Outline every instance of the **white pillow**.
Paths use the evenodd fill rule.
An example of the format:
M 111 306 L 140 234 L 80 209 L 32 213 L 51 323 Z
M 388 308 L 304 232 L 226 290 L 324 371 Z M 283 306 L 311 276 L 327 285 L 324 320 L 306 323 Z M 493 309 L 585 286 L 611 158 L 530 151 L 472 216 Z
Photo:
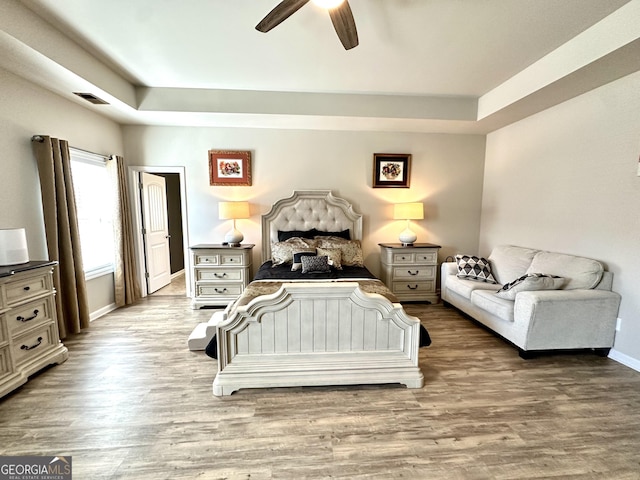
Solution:
M 522 276 L 511 282 L 505 285 L 495 293 L 498 297 L 509 300 L 515 300 L 516 294 L 522 291 L 554 290 L 561 289 L 565 281 L 565 279 L 561 277 L 551 275 L 547 275 L 539 273 L 531 273 Z

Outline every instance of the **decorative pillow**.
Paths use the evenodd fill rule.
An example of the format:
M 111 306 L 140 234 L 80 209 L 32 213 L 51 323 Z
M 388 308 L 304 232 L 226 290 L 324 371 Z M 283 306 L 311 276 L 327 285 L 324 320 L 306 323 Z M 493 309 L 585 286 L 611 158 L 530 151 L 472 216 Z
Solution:
M 319 247 L 317 250 L 317 254 L 327 256 L 329 261 L 329 265 L 332 266 L 338 270 L 342 270 L 342 250 L 339 248 L 325 248 Z
M 302 257 L 307 256 L 316 256 L 316 251 L 314 248 L 313 250 L 303 251 L 297 251 L 293 253 L 293 258 L 291 271 L 296 271 L 302 269 Z
M 322 236 L 324 237 L 331 236 L 342 238 L 348 240 L 350 240 L 350 233 L 349 229 L 344 230 L 342 231 L 332 232 L 328 232 L 322 231 L 315 229 L 312 230 L 313 234 L 313 237 Z
M 325 272 L 330 272 L 330 267 L 328 263 L 328 256 L 301 256 L 302 266 L 302 273 Z
M 307 250 L 315 248 L 317 241 L 310 239 L 305 239 L 297 237 L 287 239 L 287 241 L 272 243 L 271 254 L 272 266 L 276 266 L 293 262 L 293 251 Z
M 509 300 L 515 300 L 516 294 L 522 291 L 552 290 L 561 289 L 565 281 L 565 279 L 561 277 L 552 275 L 547 275 L 539 273 L 533 273 L 529 274 L 526 274 L 509 283 L 504 285 L 501 289 L 496 292 L 496 295 L 501 298 Z
M 333 236 L 328 237 L 315 237 L 318 242 L 318 248 L 339 248 L 342 254 L 341 261 L 342 266 L 349 266 L 364 267 L 364 263 L 363 254 L 360 241 L 356 240 L 348 240 Z
M 303 231 L 299 230 L 289 231 L 278 231 L 278 239 L 280 242 L 288 240 L 288 239 L 297 237 L 310 239 L 314 238 L 316 233 L 315 228 L 311 230 Z
M 458 271 L 457 276 L 459 278 L 481 281 L 494 284 L 497 283 L 491 271 L 491 267 L 489 261 L 485 258 L 474 256 L 457 254 L 455 257 L 457 264 Z

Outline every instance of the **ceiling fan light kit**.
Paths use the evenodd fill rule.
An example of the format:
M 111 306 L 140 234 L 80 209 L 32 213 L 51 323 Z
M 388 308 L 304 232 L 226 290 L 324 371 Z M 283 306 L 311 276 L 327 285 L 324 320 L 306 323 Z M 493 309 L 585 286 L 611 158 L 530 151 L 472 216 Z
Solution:
M 327 10 L 334 26 L 334 28 L 341 42 L 346 50 L 356 47 L 359 43 L 357 31 L 354 18 L 349 4 L 347 0 L 313 0 L 313 2 Z M 265 33 L 274 28 L 284 21 L 309 2 L 309 0 L 283 0 L 256 25 L 256 30 Z

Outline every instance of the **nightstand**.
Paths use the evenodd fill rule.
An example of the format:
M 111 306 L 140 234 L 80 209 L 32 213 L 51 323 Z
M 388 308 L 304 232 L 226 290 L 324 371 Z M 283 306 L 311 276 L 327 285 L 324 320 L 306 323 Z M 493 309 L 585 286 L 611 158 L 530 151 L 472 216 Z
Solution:
M 193 288 L 192 308 L 196 309 L 206 306 L 225 306 L 241 294 L 251 279 L 252 251 L 254 244 L 245 244 L 235 247 L 219 244 L 200 244 L 190 247 L 193 272 L 192 276 Z
M 381 243 L 381 279 L 396 296 L 401 301 L 425 301 L 437 303 L 438 299 L 436 291 L 436 280 L 438 261 L 438 251 L 441 246 L 427 243 L 416 243 L 411 246 L 404 246 L 399 243 Z

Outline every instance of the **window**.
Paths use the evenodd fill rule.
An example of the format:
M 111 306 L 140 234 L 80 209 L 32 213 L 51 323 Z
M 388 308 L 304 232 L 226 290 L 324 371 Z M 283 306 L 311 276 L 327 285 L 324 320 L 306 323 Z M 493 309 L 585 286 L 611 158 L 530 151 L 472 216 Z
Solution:
M 113 209 L 114 205 L 114 192 L 109 173 L 106 166 L 106 157 L 76 149 L 70 147 L 72 173 L 78 216 L 78 222 L 85 275 L 86 280 L 108 273 L 113 272 L 114 255 Z

